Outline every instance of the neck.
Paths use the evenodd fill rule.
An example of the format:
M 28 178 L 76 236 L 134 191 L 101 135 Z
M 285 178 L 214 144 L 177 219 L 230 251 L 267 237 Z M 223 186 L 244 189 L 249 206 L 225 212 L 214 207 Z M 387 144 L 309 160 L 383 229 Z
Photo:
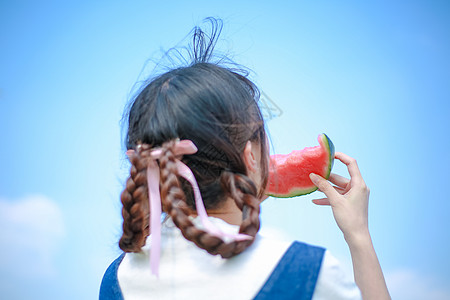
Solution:
M 230 198 L 228 198 L 219 208 L 213 209 L 208 210 L 207 212 L 209 216 L 219 218 L 228 223 L 232 225 L 236 225 L 240 226 L 242 222 L 242 212 L 237 206 L 234 200 Z
M 208 214 L 209 216 L 219 218 L 228 223 L 232 225 L 236 225 L 240 226 L 242 222 L 242 212 L 237 213 L 231 212 L 218 212 L 216 213 L 212 212 L 208 212 Z

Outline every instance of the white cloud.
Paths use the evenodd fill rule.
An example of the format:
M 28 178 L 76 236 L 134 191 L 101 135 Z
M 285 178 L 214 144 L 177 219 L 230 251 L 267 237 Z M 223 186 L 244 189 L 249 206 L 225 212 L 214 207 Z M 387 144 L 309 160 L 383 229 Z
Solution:
M 443 282 L 439 278 L 428 275 L 422 274 L 416 271 L 409 269 L 401 269 L 386 273 L 386 281 L 392 298 L 399 300 L 420 300 L 424 299 L 431 300 L 446 300 L 450 299 L 450 288 Z
M 54 261 L 54 257 L 65 234 L 65 230 L 63 216 L 60 208 L 55 202 L 44 196 L 38 195 L 33 195 L 14 201 L 0 198 L 0 271 L 2 275 L 15 275 L 31 277 L 50 277 L 56 275 L 56 269 Z

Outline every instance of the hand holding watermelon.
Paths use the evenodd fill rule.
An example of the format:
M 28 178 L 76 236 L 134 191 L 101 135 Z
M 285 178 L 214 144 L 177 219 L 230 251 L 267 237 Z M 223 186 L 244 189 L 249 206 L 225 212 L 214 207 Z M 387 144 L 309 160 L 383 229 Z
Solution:
M 330 205 L 337 224 L 343 233 L 350 250 L 352 257 L 355 281 L 361 291 L 363 299 L 391 299 L 384 278 L 371 238 L 368 227 L 368 202 L 370 192 L 363 179 L 355 159 L 352 158 L 342 153 L 338 152 L 335 157 L 347 166 L 350 176 L 350 180 L 336 174 L 330 174 L 329 181 L 335 185 L 333 186 L 324 178 L 312 173 L 310 177 L 312 181 L 327 197 L 313 200 L 316 205 Z
M 346 240 L 348 241 L 353 239 L 357 236 L 368 235 L 368 201 L 370 192 L 363 179 L 357 164 L 356 160 L 342 153 L 337 152 L 334 157 L 344 163 L 347 167 L 351 178 L 350 180 L 339 175 L 332 173 L 328 180 L 336 186 L 333 186 L 322 177 L 312 173 L 310 177 L 312 181 L 327 197 L 313 200 L 316 205 L 331 205 L 334 217 Z
M 351 252 L 353 264 L 355 280 L 361 291 L 363 299 L 390 299 L 382 271 L 373 246 L 368 227 L 368 201 L 370 192 L 363 179 L 355 159 L 339 152 L 335 154 L 333 142 L 323 133 L 318 139 L 320 146 L 307 148 L 284 155 L 277 154 L 270 157 L 269 179 L 266 191 L 266 195 L 282 198 L 293 197 L 308 194 L 318 189 L 325 194 L 326 198 L 316 199 L 312 202 L 318 205 L 330 205 L 337 224 L 343 233 Z M 350 180 L 330 172 L 335 158 L 346 164 L 350 175 Z

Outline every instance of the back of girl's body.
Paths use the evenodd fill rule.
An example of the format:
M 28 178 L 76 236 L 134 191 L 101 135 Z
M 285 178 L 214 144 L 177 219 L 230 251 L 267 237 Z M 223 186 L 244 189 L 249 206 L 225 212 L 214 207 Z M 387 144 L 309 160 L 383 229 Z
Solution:
M 257 235 L 253 244 L 241 254 L 229 259 L 224 259 L 219 256 L 212 256 L 185 239 L 170 219 L 163 225 L 162 234 L 163 238 L 159 279 L 150 273 L 149 262 L 151 244 L 144 246 L 141 253 L 127 253 L 122 259 L 115 276 L 125 299 L 252 299 L 256 297 L 260 299 L 288 299 L 296 295 L 295 299 L 309 299 L 299 297 L 309 292 L 314 299 L 361 299 L 359 290 L 354 283 L 342 270 L 337 260 L 328 252 L 321 248 L 297 242 L 282 241 Z M 236 231 L 236 226 L 229 225 L 220 219 L 213 218 L 213 222 L 223 230 Z M 277 267 L 283 268 L 284 273 L 268 282 L 269 277 Z M 303 261 L 305 269 L 300 273 L 298 264 L 292 262 L 292 254 L 297 261 Z M 305 279 L 301 278 L 302 273 L 308 277 Z
M 268 152 L 264 121 L 258 106 L 259 90 L 244 74 L 212 62 L 212 51 L 221 28 L 217 20 L 210 20 L 212 25 L 210 37 L 196 27 L 193 37 L 192 64 L 165 73 L 151 80 L 133 100 L 127 113 L 128 125 L 126 144 L 131 165 L 130 174 L 122 194 L 123 234 L 118 244 L 124 252 L 106 271 L 100 291 L 100 299 L 253 299 L 359 299 L 361 295 L 355 283 L 343 274 L 337 261 L 324 249 L 298 242 L 284 242 L 262 237 L 258 233 L 260 225 L 259 211 L 268 177 Z M 329 198 L 316 200 L 316 204 L 331 204 L 339 226 L 348 240 L 353 240 L 354 227 L 359 225 L 353 220 L 343 220 L 338 216 L 340 208 L 335 208 L 335 198 L 352 196 L 356 179 L 352 166 L 351 181 L 332 175 L 330 181 L 337 185 L 336 195 L 328 191 L 330 185 L 321 178 L 311 178 Z M 347 165 L 348 158 L 342 153 L 335 156 Z M 160 211 L 168 215 L 160 229 Z M 350 250 L 359 250 L 358 242 L 349 242 Z M 364 296 L 366 280 L 359 284 Z M 356 254 L 357 262 L 364 261 Z

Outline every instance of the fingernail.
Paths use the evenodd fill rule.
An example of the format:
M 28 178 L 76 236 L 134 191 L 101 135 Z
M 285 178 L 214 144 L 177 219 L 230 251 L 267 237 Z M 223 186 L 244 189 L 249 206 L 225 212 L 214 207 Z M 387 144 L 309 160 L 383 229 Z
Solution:
M 310 173 L 309 176 L 310 178 L 313 182 L 317 180 L 317 175 L 313 173 Z

